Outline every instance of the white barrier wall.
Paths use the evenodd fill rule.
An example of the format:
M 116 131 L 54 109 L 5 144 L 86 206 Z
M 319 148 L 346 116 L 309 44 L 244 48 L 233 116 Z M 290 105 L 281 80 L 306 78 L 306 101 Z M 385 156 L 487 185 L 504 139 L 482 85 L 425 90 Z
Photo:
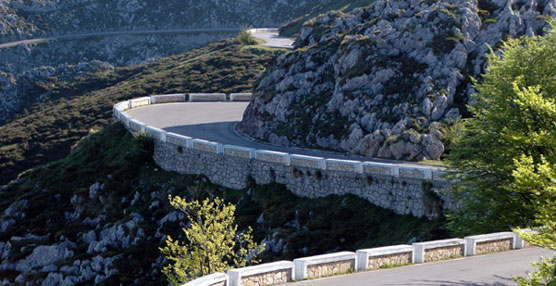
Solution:
M 357 271 L 377 270 L 386 267 L 399 267 L 410 264 L 445 260 L 468 256 L 472 253 L 464 250 L 471 241 L 476 244 L 485 244 L 495 245 L 501 241 L 516 241 L 517 234 L 510 232 L 488 234 L 466 237 L 462 239 L 449 239 L 414 243 L 410 245 L 399 245 L 357 250 L 356 253 L 346 251 L 300 258 L 290 261 L 275 262 L 229 270 L 226 274 L 219 273 L 206 276 L 185 284 L 185 286 L 264 285 L 277 285 L 297 280 L 315 279 Z M 501 251 L 508 251 L 519 247 L 491 249 L 483 254 Z M 453 255 L 455 249 L 458 255 Z
M 229 286 L 256 285 L 273 285 L 286 283 L 292 281 L 294 276 L 294 264 L 289 261 L 281 261 L 277 262 L 269 263 L 253 266 L 230 270 L 227 272 L 229 279 Z
M 154 139 L 159 140 L 163 142 L 166 142 L 167 133 L 163 130 L 154 127 L 148 126 L 145 127 L 145 132 L 147 136 Z
M 150 97 L 141 97 L 143 98 L 132 99 L 130 102 L 130 109 L 136 108 L 144 106 L 150 105 Z
M 258 160 L 266 162 L 282 164 L 289 165 L 290 163 L 290 157 L 288 153 L 279 152 L 263 150 L 257 150 L 255 153 L 256 157 L 254 157 Z
M 414 243 L 412 244 L 415 250 L 415 257 L 414 261 L 417 263 L 421 263 L 437 261 L 448 259 L 456 258 L 465 256 L 466 252 L 466 244 L 465 240 L 456 238 L 455 239 L 451 239 Z
M 302 155 L 293 154 L 291 155 L 290 156 L 290 161 L 292 166 L 304 167 L 308 168 L 319 169 L 326 169 L 326 162 L 324 158 L 319 157 L 315 157 Z
M 185 102 L 186 100 L 186 95 L 184 94 L 169 94 L 167 95 L 155 95 L 150 97 L 151 103 L 152 104 L 170 103 L 175 102 Z
M 166 137 L 166 141 L 173 144 L 186 148 L 192 148 L 193 144 L 193 139 L 190 137 L 177 134 L 173 133 L 167 133 Z
M 362 162 L 358 161 L 346 160 L 331 159 L 327 159 L 325 160 L 326 164 L 326 169 L 329 170 L 340 171 L 347 172 L 362 173 Z
M 194 94 L 189 94 L 189 101 L 192 102 L 214 102 L 227 101 L 227 99 L 226 94 L 222 93 L 196 93 Z
M 230 101 L 234 101 L 232 102 L 239 101 L 250 101 L 252 97 L 252 93 L 233 93 L 231 94 L 230 95 Z
M 416 179 L 425 179 L 429 180 L 432 179 L 432 174 L 431 170 L 427 168 L 411 167 L 399 167 L 399 175 L 400 177 Z
M 193 146 L 192 144 L 193 149 L 199 150 L 201 151 L 219 154 L 223 154 L 223 148 L 222 144 L 205 140 L 199 139 L 193 139 Z
M 477 255 L 485 253 L 496 252 L 500 251 L 505 250 L 515 249 L 516 235 L 512 232 L 501 232 L 497 233 L 465 237 L 467 250 L 466 256 L 472 256 Z
M 181 286 L 224 286 L 228 285 L 228 277 L 229 276 L 224 273 L 214 273 L 189 282 Z
M 230 145 L 225 145 L 223 146 L 224 152 L 224 154 L 230 156 L 243 158 L 250 159 L 255 159 L 256 155 L 255 153 L 256 151 L 255 149 L 251 148 L 242 147 Z
M 252 28 L 254 29 L 249 29 L 248 32 L 252 33 L 250 34 L 259 33 L 264 33 L 268 32 L 275 33 L 279 32 L 279 29 L 277 28 Z
M 312 279 L 345 273 L 355 269 L 356 261 L 357 258 L 355 252 L 344 252 L 327 254 L 308 257 L 296 259 L 293 261 L 295 265 L 295 279 L 298 280 Z
M 357 256 L 357 270 L 360 271 L 371 269 L 378 269 L 384 266 L 398 265 L 402 265 L 414 263 L 415 254 L 414 253 L 414 247 L 410 245 L 398 245 L 394 246 L 391 246 L 367 249 L 357 250 L 356 254 Z
M 364 162 L 362 167 L 365 174 L 375 174 L 389 176 L 394 176 L 399 177 L 398 173 L 393 172 L 395 167 L 397 171 L 399 169 L 392 164 L 381 163 L 369 162 Z

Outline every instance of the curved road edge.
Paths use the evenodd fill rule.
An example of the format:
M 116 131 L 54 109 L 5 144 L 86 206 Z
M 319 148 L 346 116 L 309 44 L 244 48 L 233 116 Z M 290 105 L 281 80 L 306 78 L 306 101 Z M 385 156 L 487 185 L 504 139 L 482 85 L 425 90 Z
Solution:
M 55 36 L 50 36 L 14 41 L 0 44 L 0 49 L 15 47 L 21 44 L 36 44 L 56 40 L 65 40 L 82 38 L 104 36 L 134 35 L 151 34 L 175 34 L 198 33 L 227 33 L 239 32 L 242 28 L 187 28 L 185 29 L 150 30 L 113 31 L 105 32 L 96 32 L 80 33 Z M 291 48 L 293 41 L 279 36 L 275 28 L 265 28 L 263 29 L 254 29 L 250 30 L 254 37 L 264 40 L 266 43 L 262 45 L 264 46 L 279 48 Z

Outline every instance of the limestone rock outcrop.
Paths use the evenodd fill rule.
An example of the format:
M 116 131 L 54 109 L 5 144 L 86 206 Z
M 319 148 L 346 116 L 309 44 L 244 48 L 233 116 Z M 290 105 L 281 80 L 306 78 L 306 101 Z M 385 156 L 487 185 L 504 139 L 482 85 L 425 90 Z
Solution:
M 276 64 L 261 75 L 252 100 L 240 125 L 240 131 L 273 144 L 319 148 L 367 156 L 405 160 L 439 159 L 445 151 L 444 140 L 446 128 L 467 112 L 466 106 L 472 93 L 471 77 L 479 79 L 487 63 L 486 56 L 490 46 L 496 49 L 501 41 L 507 38 L 542 34 L 546 25 L 542 17 L 554 15 L 556 2 L 552 0 L 509 1 L 483 0 L 460 1 L 454 0 L 432 1 L 380 0 L 365 8 L 356 9 L 349 13 L 331 12 L 306 23 L 295 43 L 295 50 L 278 58 Z

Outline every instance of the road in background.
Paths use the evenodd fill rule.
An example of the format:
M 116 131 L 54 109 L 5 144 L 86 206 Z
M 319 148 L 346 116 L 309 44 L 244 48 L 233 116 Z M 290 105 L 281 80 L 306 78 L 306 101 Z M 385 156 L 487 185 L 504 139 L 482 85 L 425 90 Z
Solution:
M 154 34 L 177 34 L 200 33 L 234 32 L 238 32 L 242 29 L 238 28 L 191 28 L 189 29 L 181 29 L 159 30 L 148 30 L 126 31 L 98 32 L 85 33 L 81 33 L 66 35 L 48 37 L 44 37 L 17 41 L 0 44 L 0 48 L 8 48 L 17 46 L 21 44 L 35 44 L 42 43 L 55 40 L 63 40 L 92 37 L 107 36 L 131 35 Z

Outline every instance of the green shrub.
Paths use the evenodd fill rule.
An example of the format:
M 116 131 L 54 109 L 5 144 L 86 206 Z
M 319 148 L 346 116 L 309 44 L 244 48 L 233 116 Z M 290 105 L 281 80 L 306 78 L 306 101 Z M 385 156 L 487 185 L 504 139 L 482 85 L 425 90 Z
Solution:
M 253 45 L 257 43 L 257 42 L 250 32 L 246 29 L 242 29 L 239 33 L 237 37 L 238 41 L 243 45 Z

